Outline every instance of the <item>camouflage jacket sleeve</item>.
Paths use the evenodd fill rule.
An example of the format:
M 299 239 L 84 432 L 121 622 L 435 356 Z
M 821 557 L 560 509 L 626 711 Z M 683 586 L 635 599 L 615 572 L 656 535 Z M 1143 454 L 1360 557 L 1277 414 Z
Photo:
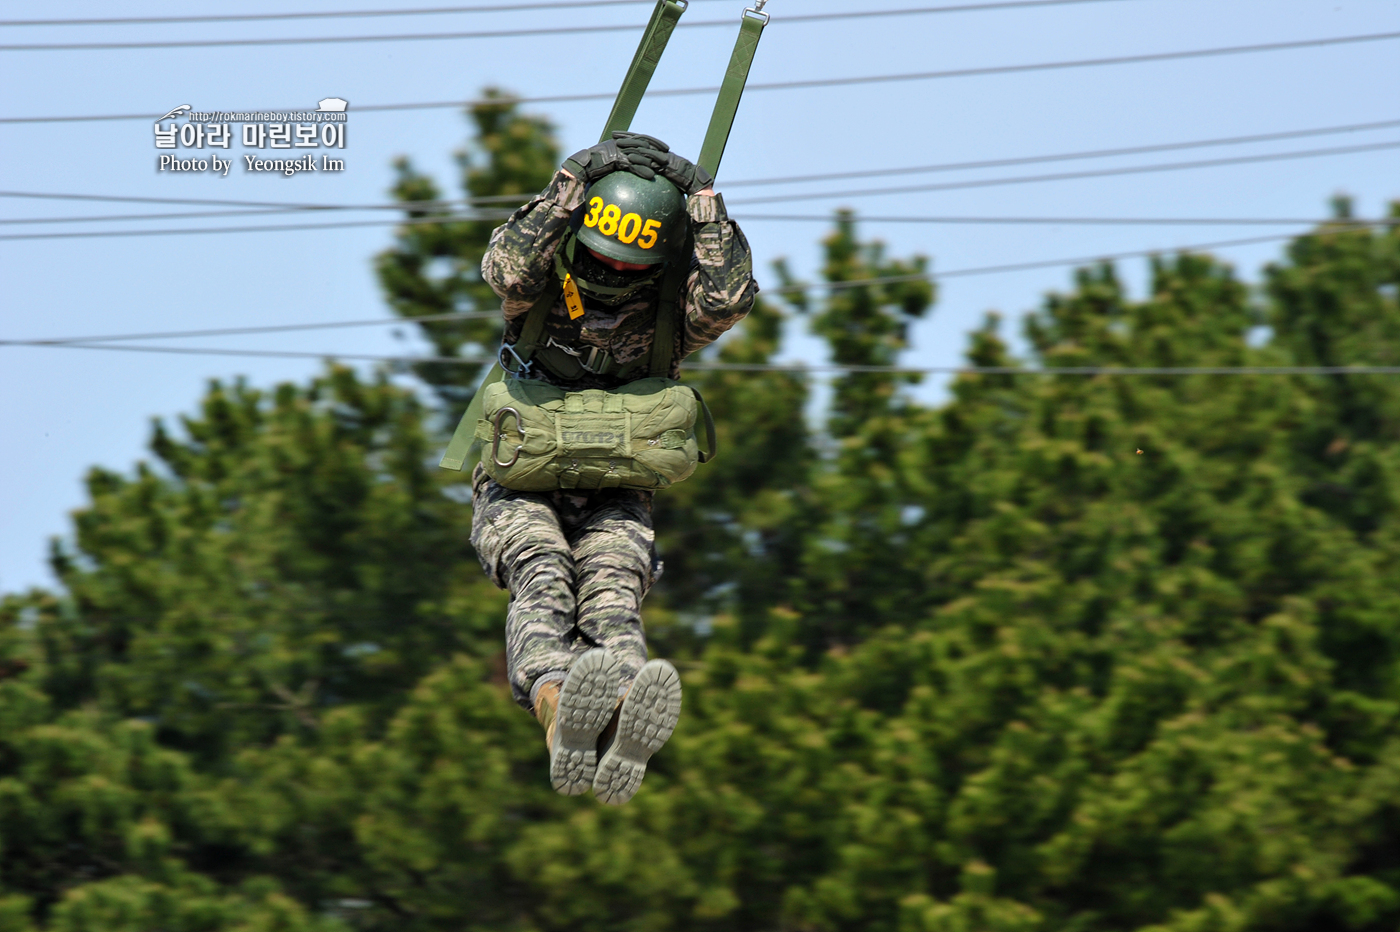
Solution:
M 502 310 L 507 321 L 525 314 L 553 276 L 555 252 L 569 226 L 570 213 L 583 202 L 584 184 L 558 171 L 545 190 L 514 212 L 510 218 L 493 232 L 482 262 L 482 277 L 502 299 Z
M 682 347 L 683 354 L 690 354 L 710 344 L 744 317 L 752 307 L 758 287 L 753 277 L 751 253 L 746 239 L 736 223 L 728 218 L 722 199 L 717 195 L 693 195 L 686 200 L 694 244 L 694 254 L 685 294 L 685 325 Z

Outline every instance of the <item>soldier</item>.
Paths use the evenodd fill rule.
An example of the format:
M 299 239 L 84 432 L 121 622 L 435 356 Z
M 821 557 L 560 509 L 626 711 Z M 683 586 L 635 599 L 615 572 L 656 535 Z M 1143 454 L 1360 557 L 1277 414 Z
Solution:
M 670 378 L 679 378 L 679 359 L 713 342 L 748 313 L 757 290 L 747 241 L 713 189 L 707 173 L 650 136 L 622 134 L 571 156 L 545 189 L 494 231 L 482 264 L 483 276 L 502 300 L 507 359 L 533 303 L 559 279 L 565 290 L 550 312 L 528 374 L 569 390 L 611 389 L 647 374 L 664 273 L 671 262 L 688 269 L 681 295 Z M 600 801 L 621 805 L 636 793 L 650 756 L 671 736 L 680 712 L 680 679 L 671 663 L 648 659 L 639 605 L 663 569 L 654 545 L 651 491 L 620 489 L 521 492 L 502 487 L 478 466 L 473 475 L 473 544 L 490 579 L 513 595 L 506 626 L 508 673 L 514 697 L 545 726 L 553 788 L 565 795 L 580 795 L 591 785 Z M 694 247 L 681 255 L 688 231 Z

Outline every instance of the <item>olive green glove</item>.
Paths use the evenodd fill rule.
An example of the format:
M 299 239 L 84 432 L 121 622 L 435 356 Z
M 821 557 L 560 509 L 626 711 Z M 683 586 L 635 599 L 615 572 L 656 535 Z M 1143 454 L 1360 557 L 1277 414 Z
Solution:
M 645 161 L 654 172 L 665 178 L 687 195 L 695 194 L 713 184 L 713 177 L 702 168 L 670 150 L 667 144 L 651 136 L 618 132 L 613 134 L 613 140 L 620 151 L 625 152 L 634 163 Z
M 615 171 L 622 170 L 631 171 L 648 180 L 656 176 L 650 157 L 622 151 L 615 140 L 608 140 L 576 153 L 565 160 L 562 167 L 587 185 Z

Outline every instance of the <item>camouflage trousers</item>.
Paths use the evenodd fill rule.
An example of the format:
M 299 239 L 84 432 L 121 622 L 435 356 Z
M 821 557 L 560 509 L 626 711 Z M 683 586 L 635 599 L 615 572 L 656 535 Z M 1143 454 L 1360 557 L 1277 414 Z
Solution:
M 574 661 L 587 649 L 607 647 L 622 662 L 622 690 L 626 689 L 648 657 L 639 606 L 662 569 L 655 550 L 652 520 L 652 492 L 619 489 L 584 492 L 521 492 L 505 488 L 486 476 L 478 465 L 473 477 L 473 514 L 471 540 L 488 578 L 512 595 L 506 623 L 507 672 L 515 700 L 532 711 L 535 691 L 545 683 L 563 680 Z

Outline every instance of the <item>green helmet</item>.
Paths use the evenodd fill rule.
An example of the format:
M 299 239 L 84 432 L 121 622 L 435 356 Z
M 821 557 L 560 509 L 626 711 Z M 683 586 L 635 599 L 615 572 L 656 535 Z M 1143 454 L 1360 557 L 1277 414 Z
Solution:
M 684 230 L 685 198 L 673 184 L 660 176 L 647 180 L 627 171 L 615 171 L 599 179 L 589 188 L 577 237 L 582 244 L 602 255 L 623 262 L 651 265 L 663 262 L 680 241 Z

